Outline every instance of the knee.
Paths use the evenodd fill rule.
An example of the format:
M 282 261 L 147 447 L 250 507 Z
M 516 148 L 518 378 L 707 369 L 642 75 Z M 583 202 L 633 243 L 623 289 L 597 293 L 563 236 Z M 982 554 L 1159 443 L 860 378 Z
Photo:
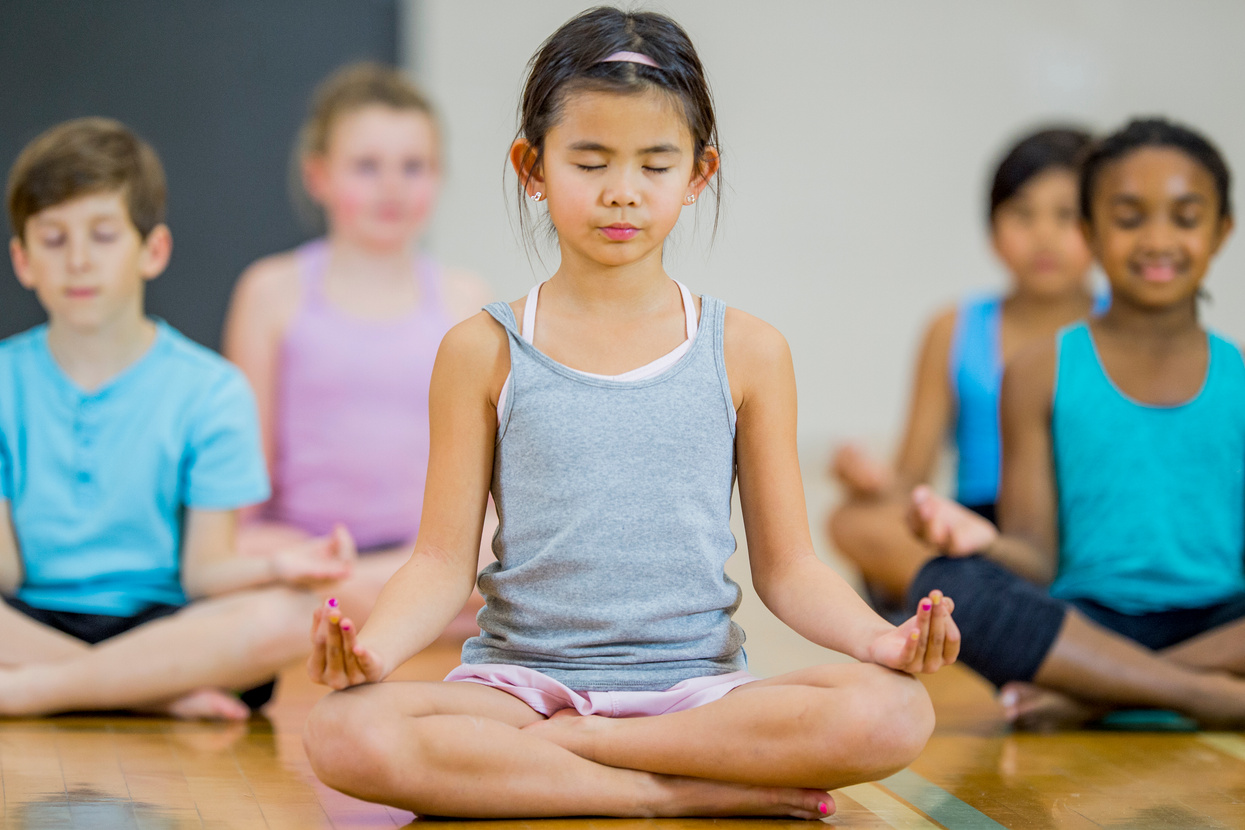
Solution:
M 317 702 L 307 717 L 302 735 L 304 747 L 313 770 L 319 779 L 329 786 L 346 793 L 362 795 L 377 784 L 387 773 L 386 765 L 380 762 L 386 752 L 379 744 L 385 740 L 389 730 L 380 727 L 378 707 L 369 704 L 362 688 L 330 693 Z
M 913 676 L 872 665 L 862 665 L 859 679 L 852 690 L 844 714 L 851 725 L 847 731 L 847 738 L 856 748 L 857 768 L 851 771 L 862 781 L 886 777 L 906 767 L 919 756 L 932 734 L 935 718 L 932 702 L 922 683 Z

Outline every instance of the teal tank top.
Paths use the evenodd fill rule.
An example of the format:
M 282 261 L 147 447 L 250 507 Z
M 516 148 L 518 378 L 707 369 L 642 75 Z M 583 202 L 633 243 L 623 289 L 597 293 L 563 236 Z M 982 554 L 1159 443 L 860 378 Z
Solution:
M 956 400 L 954 439 L 958 458 L 956 472 L 956 500 L 962 504 L 974 506 L 993 505 L 997 499 L 1001 464 L 1001 434 L 999 405 L 1004 367 L 1001 348 L 1001 329 L 1003 296 L 995 294 L 968 296 L 958 307 L 949 356 L 949 373 Z M 1098 317 L 1110 304 L 1110 292 L 1095 293 L 1091 314 Z
M 1177 406 L 1152 406 L 1129 399 L 1116 387 L 1101 366 L 1088 325 L 1082 321 L 1061 331 L 1057 340 L 1057 366 L 1052 418 L 1053 456 L 1058 494 L 1060 560 L 1051 595 L 1063 599 L 1088 599 L 1123 613 L 1135 614 L 1212 605 L 1245 592 L 1245 364 L 1238 346 L 1214 334 L 1209 334 L 1210 363 L 1202 389 L 1192 400 Z
M 687 352 L 667 369 L 645 380 L 625 381 L 585 375 L 554 361 L 520 336 L 510 306 L 497 302 L 485 308 L 508 332 L 511 368 L 509 391 L 499 416 L 491 489 L 500 522 L 492 544 L 498 561 L 485 568 L 477 583 L 487 603 L 477 617 L 482 633 L 463 644 L 462 662 L 519 665 L 540 671 L 576 691 L 664 690 L 686 679 L 745 670 L 744 633 L 731 619 L 742 593 L 723 568 L 737 546 L 729 525 L 735 469 L 735 416 L 723 355 L 724 303 L 704 295 L 697 335 Z

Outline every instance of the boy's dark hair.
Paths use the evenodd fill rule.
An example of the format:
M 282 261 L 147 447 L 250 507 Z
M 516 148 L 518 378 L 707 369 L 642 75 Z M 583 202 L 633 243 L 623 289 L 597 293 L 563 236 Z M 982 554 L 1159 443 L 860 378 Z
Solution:
M 1090 132 L 1070 126 L 1062 126 L 1043 129 L 1025 136 L 1011 148 L 998 164 L 990 190 L 988 218 L 992 221 L 1000 207 L 1019 192 L 1023 186 L 1040 174 L 1052 169 L 1063 169 L 1076 173 L 1080 160 L 1091 140 Z
M 1083 220 L 1090 223 L 1093 190 L 1104 166 L 1144 147 L 1174 148 L 1184 152 L 1210 173 L 1214 181 L 1219 201 L 1219 218 L 1228 218 L 1232 216 L 1230 171 L 1221 153 L 1209 140 L 1192 129 L 1159 117 L 1132 120 L 1124 127 L 1094 143 L 1089 149 L 1082 164 L 1080 178 L 1080 209 Z
M 7 203 L 13 235 L 24 241 L 26 221 L 41 211 L 80 196 L 113 191 L 120 192 L 125 200 L 131 221 L 144 239 L 165 219 L 166 179 L 159 158 L 152 147 L 119 122 L 111 119 L 92 117 L 64 122 L 45 131 L 25 146 L 10 170 L 7 188 Z
M 671 95 L 680 104 L 693 140 L 694 163 L 698 168 L 707 147 L 719 147 L 714 105 L 704 68 L 687 33 L 672 18 L 652 12 L 630 12 L 603 6 L 584 11 L 553 32 L 531 59 L 520 105 L 518 137 L 526 138 L 536 152 L 533 167 L 543 159 L 545 136 L 561 117 L 562 107 L 570 93 L 586 91 L 632 94 L 655 90 Z M 626 61 L 602 62 L 606 57 L 621 51 L 638 53 L 652 59 L 660 68 Z M 524 236 L 531 236 L 524 219 L 526 179 L 518 182 L 519 220 Z M 715 205 L 715 230 L 718 209 Z

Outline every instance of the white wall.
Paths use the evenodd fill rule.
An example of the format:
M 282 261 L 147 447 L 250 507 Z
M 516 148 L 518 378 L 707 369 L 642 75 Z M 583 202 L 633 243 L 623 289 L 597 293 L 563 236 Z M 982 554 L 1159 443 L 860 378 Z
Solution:
M 708 222 L 695 234 L 684 228 L 673 245 L 670 270 L 696 290 L 712 293 L 775 324 L 791 341 L 799 377 L 802 448 L 816 453 L 841 436 L 862 435 L 890 441 L 901 426 L 910 366 L 925 318 L 965 290 L 1001 284 L 1002 276 L 987 249 L 982 213 L 989 168 L 1006 141 L 1032 124 L 1067 117 L 1100 129 L 1114 127 L 1131 114 L 1162 113 L 1205 131 L 1245 175 L 1245 48 L 1245 5 L 1233 0 L 1175 3 L 1138 0 L 995 2 L 746 2 L 742 0 L 683 0 L 644 5 L 671 14 L 690 31 L 710 74 L 719 109 L 727 190 L 721 231 L 710 249 Z M 546 36 L 586 4 L 578 0 L 416 0 L 410 20 L 414 68 L 441 106 L 450 142 L 450 178 L 429 245 L 447 260 L 479 271 L 509 300 L 523 294 L 535 278 L 509 224 L 502 174 L 526 61 Z M 1237 337 L 1245 336 L 1244 244 L 1235 243 L 1220 256 L 1211 278 L 1208 320 Z
M 820 472 L 832 442 L 857 435 L 880 449 L 889 448 L 901 427 L 913 354 L 928 315 L 966 290 L 1003 284 L 987 248 L 983 212 L 989 169 L 1008 139 L 1037 123 L 1073 118 L 1095 129 L 1112 129 L 1132 114 L 1164 114 L 1203 129 L 1245 176 L 1245 48 L 1245 4 L 1230 0 L 1172 3 L 1153 0 L 967 0 L 860 2 L 816 0 L 671 0 L 642 6 L 671 14 L 688 29 L 708 69 L 718 104 L 727 188 L 722 229 L 711 249 L 707 223 L 697 235 L 681 230 L 668 269 L 695 290 L 713 294 L 776 325 L 791 342 L 799 378 L 801 448 L 814 535 L 831 494 Z M 450 179 L 429 243 L 445 260 L 481 272 L 507 300 L 524 294 L 535 278 L 509 224 L 502 176 L 526 60 L 556 27 L 589 4 L 578 0 L 408 0 L 407 36 L 413 68 L 441 106 L 449 139 Z M 1238 241 L 1221 254 L 1211 278 L 1208 320 L 1238 338 L 1245 337 L 1245 245 Z M 1245 204 L 1239 185 L 1233 200 Z

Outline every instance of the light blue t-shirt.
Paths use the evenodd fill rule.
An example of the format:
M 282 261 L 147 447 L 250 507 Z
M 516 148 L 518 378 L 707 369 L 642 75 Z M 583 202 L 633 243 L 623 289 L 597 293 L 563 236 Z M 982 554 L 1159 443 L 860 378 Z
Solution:
M 25 573 L 17 597 L 32 606 L 62 611 L 130 616 L 155 603 L 179 605 L 187 602 L 179 580 L 183 509 L 233 509 L 263 501 L 269 493 L 253 396 L 244 376 L 224 359 L 158 320 L 155 341 L 142 357 L 96 391 L 85 393 L 58 366 L 48 346 L 46 325 L 0 341 L 0 498 L 8 500 Z
M 1058 337 L 1056 381 L 1052 414 L 1053 461 L 1057 480 L 1061 560 L 1050 593 L 1060 599 L 1089 599 L 1128 615 L 1209 606 L 1245 594 L 1245 364 L 1238 346 L 1212 333 L 1209 337 L 1209 365 L 1203 387 L 1193 399 L 1176 406 L 1147 405 L 1130 399 L 1117 388 L 1101 365 L 1089 326 L 1083 322 L 1064 329 Z

